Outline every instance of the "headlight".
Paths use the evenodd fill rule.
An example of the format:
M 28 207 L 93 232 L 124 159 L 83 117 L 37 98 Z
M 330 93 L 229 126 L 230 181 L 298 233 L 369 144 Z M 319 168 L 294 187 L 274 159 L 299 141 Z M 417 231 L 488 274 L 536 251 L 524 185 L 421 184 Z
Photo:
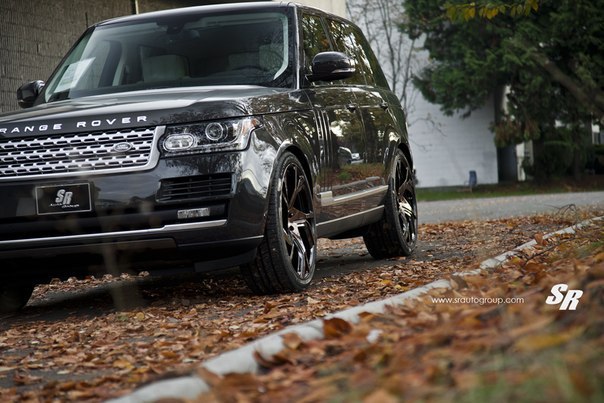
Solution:
M 238 119 L 174 126 L 168 126 L 166 129 L 166 134 L 161 143 L 163 151 L 170 154 L 181 153 L 192 153 L 222 151 L 235 151 L 244 149 L 248 146 L 250 136 L 253 130 L 261 126 L 260 121 L 255 118 Z

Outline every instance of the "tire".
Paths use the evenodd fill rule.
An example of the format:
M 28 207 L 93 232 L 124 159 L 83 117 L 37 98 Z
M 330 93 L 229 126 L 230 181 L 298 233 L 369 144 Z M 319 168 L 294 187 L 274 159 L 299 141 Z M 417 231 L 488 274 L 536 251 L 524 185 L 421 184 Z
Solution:
M 418 219 L 414 177 L 410 164 L 401 150 L 397 150 L 393 159 L 388 190 L 384 204 L 384 214 L 380 221 L 370 225 L 366 233 L 363 237 L 366 246 L 371 256 L 376 259 L 381 259 L 402 256 L 410 256 L 416 248 L 418 229 Z
M 269 193 L 269 200 L 264 238 L 258 249 L 254 262 L 241 267 L 243 278 L 255 294 L 266 294 L 298 292 L 307 288 L 314 275 L 317 256 L 317 241 L 315 217 L 313 209 L 311 187 L 302 165 L 293 154 L 286 152 L 277 162 Z
M 15 284 L 11 285 L 0 285 L 0 314 L 10 314 L 15 313 L 22 309 L 26 305 L 34 290 L 34 286 L 29 284 Z

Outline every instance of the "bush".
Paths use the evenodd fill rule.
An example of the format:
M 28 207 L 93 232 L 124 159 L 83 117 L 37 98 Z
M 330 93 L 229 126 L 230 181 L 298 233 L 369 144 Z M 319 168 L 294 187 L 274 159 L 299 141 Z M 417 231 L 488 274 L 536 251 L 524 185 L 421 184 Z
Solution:
M 533 164 L 527 163 L 528 159 L 523 161 L 523 168 L 526 174 L 533 176 L 536 180 L 541 181 L 551 177 L 559 177 L 568 174 L 573 160 L 572 145 L 566 142 L 560 141 L 546 141 L 539 147 L 539 151 L 535 153 Z

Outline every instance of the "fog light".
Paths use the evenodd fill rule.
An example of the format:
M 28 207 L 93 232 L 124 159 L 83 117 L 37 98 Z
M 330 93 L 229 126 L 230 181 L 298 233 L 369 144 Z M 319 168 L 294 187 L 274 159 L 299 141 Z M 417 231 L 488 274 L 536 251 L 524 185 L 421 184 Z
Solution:
M 169 152 L 183 151 L 190 149 L 195 146 L 195 139 L 193 135 L 189 134 L 171 134 L 164 140 L 163 145 L 164 149 Z
M 182 220 L 189 219 L 194 219 L 204 217 L 208 217 L 210 214 L 210 209 L 208 208 L 198 208 L 196 209 L 178 210 L 177 215 L 178 219 Z

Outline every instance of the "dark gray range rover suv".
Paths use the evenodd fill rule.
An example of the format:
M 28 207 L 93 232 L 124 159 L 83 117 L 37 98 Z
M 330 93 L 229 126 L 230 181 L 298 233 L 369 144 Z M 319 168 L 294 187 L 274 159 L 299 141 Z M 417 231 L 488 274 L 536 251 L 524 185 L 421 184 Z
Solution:
M 17 99 L 25 111 L 0 115 L 0 311 L 13 311 L 25 305 L 35 284 L 57 277 L 134 268 L 177 267 L 187 265 L 200 272 L 239 265 L 250 288 L 258 293 L 303 291 L 314 275 L 317 257 L 317 237 L 342 238 L 362 235 L 371 255 L 378 258 L 412 254 L 417 239 L 417 219 L 412 162 L 403 112 L 361 31 L 348 21 L 314 9 L 292 4 L 269 2 L 187 8 L 120 18 L 96 24 L 83 34 L 46 83 L 38 80 L 21 86 Z

